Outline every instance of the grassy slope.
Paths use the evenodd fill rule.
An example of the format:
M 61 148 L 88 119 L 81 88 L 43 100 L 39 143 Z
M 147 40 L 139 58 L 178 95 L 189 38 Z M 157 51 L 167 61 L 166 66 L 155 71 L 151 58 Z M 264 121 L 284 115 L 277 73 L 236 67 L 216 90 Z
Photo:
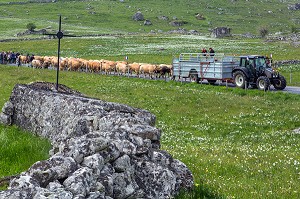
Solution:
M 130 79 L 123 77 L 112 77 L 72 72 L 62 72 L 60 82 L 89 96 L 109 101 L 118 102 L 149 110 L 157 116 L 157 127 L 162 128 L 162 148 L 168 151 L 175 157 L 186 163 L 193 173 L 197 184 L 201 184 L 200 188 L 206 190 L 203 194 L 208 195 L 216 194 L 221 197 L 252 198 L 296 198 L 300 195 L 298 191 L 299 183 L 299 136 L 290 131 L 300 125 L 299 111 L 300 103 L 299 96 L 281 93 L 265 93 L 255 90 L 227 89 L 221 86 L 198 85 L 192 84 L 182 84 L 174 82 L 153 81 L 137 79 Z M 0 66 L 1 76 L 1 95 L 0 107 L 8 99 L 10 91 L 16 83 L 27 83 L 33 81 L 55 81 L 55 71 L 36 70 L 29 68 L 21 68 Z
M 267 1 L 243 1 L 221 0 L 201 1 L 191 0 L 187 1 L 177 0 L 170 1 L 166 0 L 162 1 L 150 0 L 144 1 L 131 0 L 133 1 L 125 0 L 123 4 L 119 1 L 100 0 L 96 1 L 84 0 L 86 1 L 59 1 L 55 3 L 34 3 L 19 5 L 1 5 L 0 18 L 1 22 L 0 33 L 2 35 L 11 36 L 25 29 L 27 23 L 32 22 L 36 24 L 38 29 L 50 26 L 54 29 L 57 27 L 55 24 L 58 18 L 58 14 L 62 14 L 63 17 L 64 29 L 76 34 L 93 34 L 125 32 L 148 32 L 151 30 L 161 30 L 166 31 L 178 28 L 169 25 L 169 23 L 175 16 L 180 20 L 188 22 L 183 28 L 197 30 L 204 33 L 208 33 L 209 29 L 221 26 L 227 26 L 231 28 L 233 34 L 250 32 L 256 34 L 261 26 L 268 26 L 271 33 L 281 31 L 290 32 L 292 26 L 298 26 L 300 19 L 300 12 L 288 10 L 288 4 L 294 4 L 299 1 L 291 0 L 282 2 L 277 0 Z M 153 26 L 148 26 L 140 25 L 144 22 L 135 22 L 131 18 L 139 9 L 144 15 L 145 19 L 152 20 Z M 198 20 L 194 17 L 195 13 L 201 13 L 206 19 L 204 20 Z M 162 15 L 169 17 L 169 21 L 161 20 L 157 18 Z
M 218 52 L 241 54 L 266 54 L 273 53 L 275 60 L 290 59 L 299 59 L 300 51 L 298 47 L 290 42 L 276 42 L 272 43 L 259 40 L 245 40 L 237 39 L 213 40 L 200 37 L 191 39 L 187 38 L 175 39 L 169 39 L 162 35 L 149 34 L 150 30 L 167 30 L 178 29 L 169 25 L 174 15 L 180 20 L 189 22 L 181 28 L 194 29 L 206 35 L 209 29 L 219 26 L 231 26 L 233 34 L 250 32 L 257 35 L 259 27 L 268 26 L 271 34 L 279 31 L 290 32 L 292 26 L 298 27 L 300 19 L 300 11 L 292 11 L 287 9 L 288 5 L 296 3 L 297 1 L 237 1 L 228 0 L 224 1 L 217 0 L 207 1 L 158 1 L 123 1 L 125 2 L 104 0 L 92 1 L 59 1 L 55 3 L 31 3 L 19 5 L 1 5 L 0 16 L 1 25 L 0 34 L 1 39 L 10 38 L 21 39 L 41 36 L 33 36 L 15 37 L 17 33 L 25 31 L 27 23 L 32 22 L 37 25 L 37 29 L 46 28 L 49 32 L 57 30 L 58 13 L 63 15 L 62 28 L 68 34 L 84 35 L 110 33 L 121 33 L 136 32 L 141 33 L 136 37 L 127 37 L 79 39 L 63 39 L 62 48 L 62 56 L 69 56 L 96 59 L 100 58 L 123 59 L 124 55 L 129 55 L 132 61 L 159 63 L 168 63 L 175 56 L 182 52 L 196 52 L 203 47 L 212 47 Z M 29 41 L 22 42 L 18 41 L 1 43 L 1 50 L 11 50 L 42 55 L 56 55 L 56 43 L 50 40 L 33 42 Z M 132 15 L 139 10 L 144 14 L 146 19 L 150 19 L 154 24 L 148 27 L 131 19 Z M 207 20 L 200 21 L 194 18 L 195 13 L 203 14 Z M 159 20 L 158 17 L 164 15 L 169 17 L 170 21 Z

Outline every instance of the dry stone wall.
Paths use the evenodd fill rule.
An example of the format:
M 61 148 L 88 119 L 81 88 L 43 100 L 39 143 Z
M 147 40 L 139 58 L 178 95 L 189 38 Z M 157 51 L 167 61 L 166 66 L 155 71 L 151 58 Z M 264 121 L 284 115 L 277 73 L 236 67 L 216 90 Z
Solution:
M 11 180 L 8 190 L 0 192 L 0 198 L 58 198 L 63 199 L 78 198 L 96 198 L 103 199 L 118 198 L 169 198 L 177 194 L 180 189 L 190 189 L 193 185 L 193 176 L 187 167 L 180 161 L 172 158 L 170 154 L 160 149 L 160 130 L 155 127 L 155 116 L 147 111 L 130 107 L 125 105 L 88 98 L 60 84 L 57 92 L 54 85 L 50 83 L 37 82 L 26 85 L 17 84 L 12 92 L 10 99 L 4 106 L 0 115 L 0 122 L 9 125 L 16 125 L 33 133 L 50 139 L 53 147 L 50 153 L 51 157 L 46 160 L 37 162 L 19 176 Z

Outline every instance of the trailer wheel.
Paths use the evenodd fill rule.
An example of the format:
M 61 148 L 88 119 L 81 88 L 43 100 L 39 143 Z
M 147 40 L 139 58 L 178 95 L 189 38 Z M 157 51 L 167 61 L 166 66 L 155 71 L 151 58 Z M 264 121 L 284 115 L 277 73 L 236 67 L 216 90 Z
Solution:
M 275 80 L 273 80 L 273 84 L 274 88 L 278 90 L 282 90 L 285 89 L 286 85 L 286 79 L 283 77 L 285 76 L 279 75 L 279 78 Z
M 245 89 L 246 88 L 248 88 L 249 84 L 247 81 L 247 79 L 245 75 L 242 71 L 237 71 L 233 73 L 233 77 L 234 83 L 237 87 Z
M 216 80 L 207 80 L 210 85 L 214 85 L 216 82 Z
M 257 80 L 256 84 L 258 89 L 261 90 L 268 90 L 268 89 L 270 85 L 270 81 L 267 77 L 263 76 L 260 76 Z
M 195 69 L 191 69 L 189 73 L 189 77 L 191 82 L 195 82 L 198 83 L 199 81 L 198 74 L 196 70 Z
M 191 82 L 194 82 L 198 83 L 199 82 L 198 75 L 196 74 L 191 74 L 190 76 Z

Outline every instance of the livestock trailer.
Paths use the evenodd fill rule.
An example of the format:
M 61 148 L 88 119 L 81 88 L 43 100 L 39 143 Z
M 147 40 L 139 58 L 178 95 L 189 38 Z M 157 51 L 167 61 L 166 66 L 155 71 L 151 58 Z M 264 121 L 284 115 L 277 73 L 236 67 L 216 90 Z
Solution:
M 239 57 L 231 56 L 226 56 L 222 53 L 216 53 L 212 54 L 206 53 L 207 54 L 199 53 L 182 53 L 178 58 L 174 58 L 172 63 L 173 67 L 173 79 L 181 79 L 190 78 L 191 81 L 197 82 L 201 81 L 206 80 L 210 83 L 214 83 L 218 80 L 232 82 L 232 74 L 233 68 L 239 66 L 240 62 Z

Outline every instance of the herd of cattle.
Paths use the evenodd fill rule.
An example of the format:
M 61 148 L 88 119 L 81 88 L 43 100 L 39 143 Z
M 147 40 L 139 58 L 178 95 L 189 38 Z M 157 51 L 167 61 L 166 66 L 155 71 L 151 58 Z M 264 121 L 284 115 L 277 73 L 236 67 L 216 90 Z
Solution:
M 140 77 L 140 75 L 144 75 L 144 78 L 147 74 L 150 78 L 159 77 L 164 77 L 168 76 L 168 77 L 172 76 L 172 65 L 164 64 L 159 64 L 139 63 L 133 62 L 135 63 L 129 63 L 125 61 L 113 61 L 101 59 L 102 60 L 88 60 L 80 58 L 60 58 L 60 61 L 58 65 L 58 57 L 52 56 L 35 56 L 29 60 L 27 56 L 21 55 L 18 57 L 19 65 L 25 64 L 29 65 L 35 68 L 44 69 L 51 68 L 49 67 L 56 68 L 59 66 L 59 70 L 78 71 L 83 71 L 95 73 L 101 73 L 110 74 L 112 73 L 120 75 L 129 75 L 136 74 L 136 76 Z

